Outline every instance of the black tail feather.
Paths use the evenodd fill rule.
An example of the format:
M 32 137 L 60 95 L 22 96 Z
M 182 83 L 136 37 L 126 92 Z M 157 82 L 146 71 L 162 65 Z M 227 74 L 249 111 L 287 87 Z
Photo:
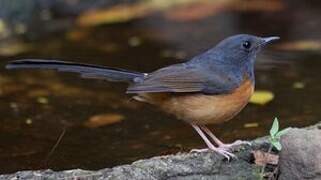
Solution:
M 143 77 L 144 75 L 143 73 L 125 70 L 124 69 L 112 68 L 104 66 L 93 65 L 89 64 L 77 63 L 64 61 L 50 60 L 28 59 L 24 59 L 22 60 L 18 60 L 9 62 L 6 66 L 7 69 L 52 69 L 65 72 L 73 72 L 78 73 L 82 76 L 80 77 L 89 78 L 102 79 L 110 81 L 115 81 L 134 82 L 134 79 L 138 77 Z

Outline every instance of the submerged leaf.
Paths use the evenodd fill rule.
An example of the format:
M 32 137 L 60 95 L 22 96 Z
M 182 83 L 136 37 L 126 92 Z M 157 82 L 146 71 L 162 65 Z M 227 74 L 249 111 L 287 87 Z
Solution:
M 14 56 L 27 51 L 31 50 L 32 46 L 29 44 L 28 44 L 21 42 L 17 41 L 14 41 L 3 44 L 0 44 L 0 55 L 3 56 Z
M 293 88 L 296 89 L 303 89 L 305 85 L 303 82 L 296 82 L 293 84 Z
M 96 25 L 112 23 L 127 22 L 134 19 L 143 17 L 148 15 L 152 13 L 161 11 L 180 5 L 187 4 L 199 1 L 200 0 L 184 0 L 174 1 L 156 0 L 151 1 L 146 1 L 128 4 L 124 4 L 105 9 L 93 10 L 84 13 L 78 18 L 77 23 L 81 26 L 94 26 Z
M 192 3 L 187 4 L 183 4 L 177 8 L 173 8 L 166 12 L 165 13 L 165 17 L 171 20 L 180 21 L 193 21 L 203 19 L 217 14 L 226 11 L 230 12 L 231 11 L 247 11 L 245 12 L 254 11 L 280 11 L 285 7 L 283 2 L 277 0 L 275 1 L 267 1 L 261 0 L 251 1 L 251 3 L 247 3 L 244 6 L 244 1 L 240 0 L 199 0 Z
M 33 121 L 32 120 L 31 118 L 27 118 L 25 122 L 27 125 L 31 125 Z
M 244 124 L 244 127 L 247 128 L 252 128 L 257 127 L 260 125 L 256 122 L 254 123 L 248 123 Z
M 148 0 L 131 3 L 117 5 L 103 9 L 92 9 L 80 15 L 77 20 L 77 24 L 81 26 L 94 26 L 103 24 L 114 23 L 127 22 L 131 20 L 144 17 L 150 15 L 150 14 L 159 12 L 164 13 L 165 17 L 174 20 L 183 21 L 196 20 L 217 14 L 218 13 L 224 11 L 281 11 L 284 7 L 284 3 L 278 0 L 272 1 L 266 1 L 262 0 L 244 4 L 243 0 L 215 0 L 217 1 L 209 0 Z
M 139 46 L 142 42 L 141 38 L 137 37 L 138 36 L 134 36 L 128 39 L 128 43 L 130 46 L 135 47 Z
M 279 49 L 286 50 L 294 50 L 301 51 L 305 50 L 316 51 L 320 51 L 321 49 L 321 40 L 302 40 L 300 41 L 296 41 L 284 43 L 277 46 Z
M 90 38 L 87 36 L 91 36 L 90 35 L 89 31 L 84 28 L 81 29 L 73 30 L 66 33 L 66 35 L 65 35 L 67 39 L 75 41 L 85 40 L 83 39 Z
M 81 26 L 92 26 L 109 23 L 124 22 L 131 20 L 135 18 L 141 17 L 149 13 L 152 10 L 146 5 L 139 4 L 135 4 L 133 5 L 120 5 L 107 9 L 94 10 L 87 12 L 86 12 L 79 17 L 77 23 Z
M 2 39 L 3 38 L 7 38 L 5 37 L 9 36 L 10 32 L 9 29 L 8 29 L 6 24 L 4 20 L 0 18 L 0 38 Z
M 37 100 L 38 103 L 43 104 L 48 104 L 48 99 L 45 97 L 38 97 Z
M 102 114 L 93 116 L 89 118 L 89 120 L 84 123 L 84 125 L 90 128 L 95 128 L 108 125 L 117 123 L 121 121 L 125 118 L 123 115 L 119 114 L 115 114 L 109 113 L 111 114 Z
M 263 105 L 269 102 L 274 99 L 274 94 L 272 92 L 268 91 L 255 91 L 250 100 L 250 103 L 256 104 Z

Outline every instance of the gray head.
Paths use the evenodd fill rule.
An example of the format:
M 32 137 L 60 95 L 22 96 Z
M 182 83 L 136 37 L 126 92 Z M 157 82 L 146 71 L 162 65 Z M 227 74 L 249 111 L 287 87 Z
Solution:
M 276 36 L 268 37 L 260 37 L 252 35 L 244 34 L 238 34 L 240 35 L 235 35 L 227 38 L 221 41 L 213 50 L 223 55 L 222 60 L 223 60 L 227 63 L 238 64 L 238 65 L 249 62 L 253 63 L 255 59 L 256 55 L 265 45 L 270 43 L 270 42 L 278 39 L 280 38 Z

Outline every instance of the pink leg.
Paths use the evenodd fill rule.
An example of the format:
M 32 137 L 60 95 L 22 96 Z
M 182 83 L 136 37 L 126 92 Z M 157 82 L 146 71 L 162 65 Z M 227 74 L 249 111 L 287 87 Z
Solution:
M 229 160 L 230 158 L 234 158 L 237 157 L 233 154 L 224 149 L 215 147 L 206 136 L 200 128 L 199 126 L 192 124 L 191 124 L 193 128 L 194 128 L 204 141 L 208 147 L 207 149 L 193 149 L 192 152 L 202 152 L 210 150 L 214 151 L 222 155 Z
M 201 126 L 201 128 L 210 138 L 211 136 L 211 138 L 219 147 L 220 148 L 227 150 L 229 150 L 234 146 L 245 144 L 251 145 L 251 143 L 247 141 L 236 140 L 236 141 L 230 144 L 225 144 L 216 137 L 206 126 Z

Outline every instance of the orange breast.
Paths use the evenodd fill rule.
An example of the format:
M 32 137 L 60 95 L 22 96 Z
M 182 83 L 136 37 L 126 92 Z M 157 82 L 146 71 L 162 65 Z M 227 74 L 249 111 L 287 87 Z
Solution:
M 190 123 L 201 124 L 216 124 L 221 123 L 230 119 L 242 110 L 248 102 L 254 90 L 254 86 L 250 80 L 245 80 L 239 87 L 229 94 L 219 95 L 190 94 L 184 94 L 180 95 L 169 93 L 156 93 L 140 94 L 137 100 L 145 101 L 160 107 L 160 108 L 166 112 L 174 115 L 178 118 Z

